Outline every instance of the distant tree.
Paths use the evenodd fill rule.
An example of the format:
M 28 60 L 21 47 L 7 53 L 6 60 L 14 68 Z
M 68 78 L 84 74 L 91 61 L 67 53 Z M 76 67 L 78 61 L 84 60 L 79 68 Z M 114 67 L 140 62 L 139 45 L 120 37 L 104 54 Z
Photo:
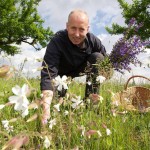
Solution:
M 16 45 L 20 45 L 23 42 L 27 43 L 33 46 L 36 50 L 40 50 L 41 48 L 46 46 L 47 42 L 50 40 L 50 36 L 54 33 L 49 29 L 51 28 L 44 29 L 42 25 L 44 21 L 41 18 L 38 14 L 36 8 L 41 0 L 1 0 L 0 3 L 0 51 L 4 51 L 8 54 L 13 55 L 19 52 L 20 51 Z
M 139 28 L 138 32 L 133 32 L 135 31 L 134 29 L 129 32 L 129 36 L 128 38 L 136 34 L 136 35 L 140 36 L 142 40 L 148 40 L 150 37 L 150 0 L 132 0 L 132 4 L 128 4 L 125 0 L 118 0 L 120 7 L 123 11 L 122 12 L 123 17 L 124 17 L 126 25 L 127 23 L 128 25 L 131 19 L 131 18 L 135 18 L 138 24 L 140 25 L 142 22 L 143 26 Z M 112 26 L 112 28 L 106 27 L 106 30 L 111 34 L 120 34 L 124 33 L 127 29 L 127 26 L 123 26 L 123 27 L 117 24 L 118 23 L 113 23 Z

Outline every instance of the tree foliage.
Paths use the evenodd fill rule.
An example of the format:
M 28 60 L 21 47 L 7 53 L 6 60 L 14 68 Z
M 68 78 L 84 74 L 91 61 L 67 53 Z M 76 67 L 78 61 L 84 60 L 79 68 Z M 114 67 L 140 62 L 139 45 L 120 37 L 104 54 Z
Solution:
M 33 46 L 36 50 L 40 50 L 43 47 L 45 47 L 50 38 L 50 36 L 54 33 L 49 29 L 51 28 L 44 29 L 42 25 L 44 21 L 41 18 L 38 14 L 37 10 L 36 8 L 41 0 L 1 0 L 0 3 L 0 51 L 4 51 L 8 54 L 14 55 L 20 51 L 18 47 L 15 45 L 19 45 L 23 42 L 27 43 Z
M 128 4 L 125 0 L 118 0 L 120 7 L 122 10 L 122 14 L 125 20 L 125 23 L 128 24 L 131 18 L 135 18 L 138 24 L 143 23 L 143 26 L 137 31 L 139 32 L 134 32 L 134 28 L 132 31 L 131 29 L 128 35 L 130 36 L 128 38 L 134 35 L 136 35 L 140 36 L 142 40 L 148 40 L 150 36 L 150 0 L 132 0 L 132 4 Z M 127 29 L 127 26 L 121 26 L 116 23 L 113 23 L 112 26 L 112 28 L 106 27 L 106 30 L 111 34 L 120 34 L 124 33 Z

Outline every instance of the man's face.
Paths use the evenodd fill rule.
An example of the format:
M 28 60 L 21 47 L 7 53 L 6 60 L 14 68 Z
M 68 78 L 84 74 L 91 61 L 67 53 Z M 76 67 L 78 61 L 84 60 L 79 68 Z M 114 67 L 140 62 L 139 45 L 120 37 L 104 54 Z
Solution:
M 73 44 L 77 45 L 81 44 L 84 40 L 89 30 L 89 26 L 88 19 L 85 15 L 81 14 L 72 14 L 69 19 L 66 27 L 68 32 L 68 36 L 70 40 Z

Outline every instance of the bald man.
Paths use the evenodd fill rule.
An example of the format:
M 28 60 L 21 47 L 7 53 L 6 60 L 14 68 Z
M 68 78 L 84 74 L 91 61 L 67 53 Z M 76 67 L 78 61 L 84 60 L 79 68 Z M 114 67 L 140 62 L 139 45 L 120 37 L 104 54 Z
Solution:
M 100 85 L 95 82 L 98 71 L 96 67 L 92 66 L 92 64 L 95 64 L 97 59 L 102 60 L 103 60 L 106 55 L 106 51 L 100 40 L 93 34 L 89 32 L 89 20 L 88 16 L 86 12 L 82 10 L 74 10 L 69 14 L 68 18 L 68 22 L 66 24 L 66 29 L 64 30 L 58 31 L 50 41 L 50 42 L 47 47 L 42 66 L 48 65 L 48 71 L 46 67 L 41 71 L 41 90 L 43 94 L 43 112 L 42 123 L 45 124 L 47 123 L 47 119 L 49 119 L 50 115 L 50 106 L 53 96 L 53 92 L 55 89 L 52 84 L 52 79 L 59 75 L 62 76 L 64 75 L 69 76 L 73 78 L 78 76 L 81 74 L 79 73 L 84 73 L 88 63 L 89 64 L 91 65 L 90 73 L 93 74 L 92 78 L 93 84 L 90 85 L 86 84 L 85 95 L 85 97 L 87 97 L 92 93 L 99 93 L 99 86 Z M 66 92 L 66 91 L 62 90 L 64 91 L 58 93 L 60 97 L 64 97 Z M 87 80 L 88 82 L 88 77 Z

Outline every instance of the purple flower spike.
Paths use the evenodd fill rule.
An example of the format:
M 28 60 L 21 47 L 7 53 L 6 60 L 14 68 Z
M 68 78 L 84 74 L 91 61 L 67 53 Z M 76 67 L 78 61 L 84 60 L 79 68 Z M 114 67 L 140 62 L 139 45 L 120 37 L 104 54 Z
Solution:
M 130 64 L 135 64 L 133 65 L 140 64 L 140 62 L 137 58 L 137 57 L 140 53 L 144 53 L 145 51 L 145 47 L 149 45 L 150 45 L 150 41 L 142 41 L 140 37 L 136 35 L 133 36 L 128 39 L 125 37 L 128 37 L 128 32 L 131 28 L 137 31 L 143 26 L 143 23 L 137 24 L 137 20 L 136 22 L 135 18 L 132 18 L 129 22 L 127 32 L 125 32 L 123 37 L 119 39 L 119 41 L 114 45 L 109 57 L 110 60 L 114 69 L 122 73 L 124 72 L 121 70 L 126 70 L 130 71 L 131 69 Z

